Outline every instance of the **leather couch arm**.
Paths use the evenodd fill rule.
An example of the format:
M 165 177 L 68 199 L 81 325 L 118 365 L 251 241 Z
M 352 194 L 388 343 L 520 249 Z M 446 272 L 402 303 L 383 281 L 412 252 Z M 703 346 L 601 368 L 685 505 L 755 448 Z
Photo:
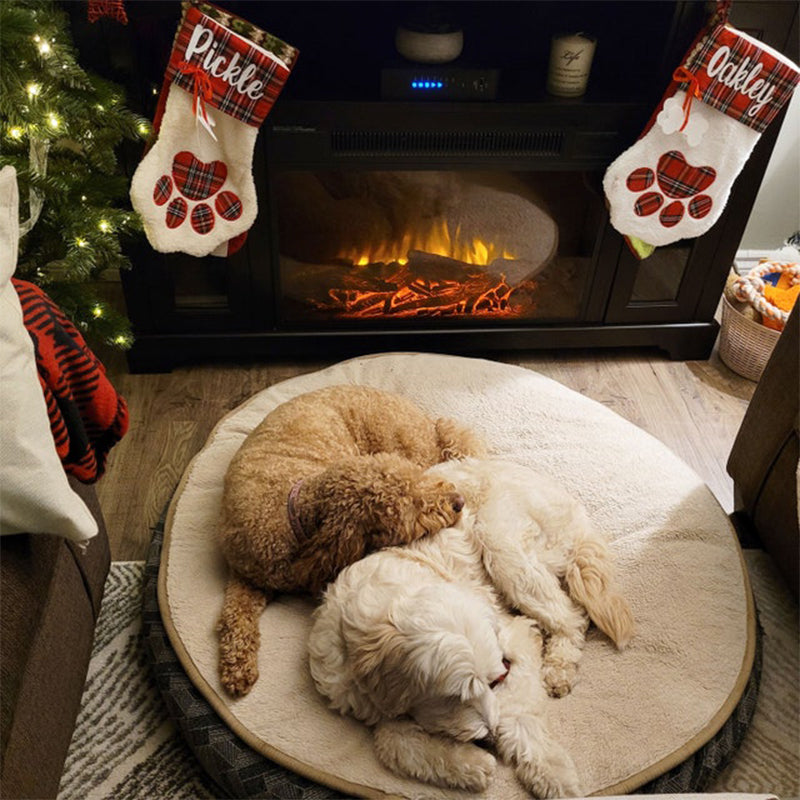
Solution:
M 0 753 L 2 757 L 1 796 L 19 798 L 55 798 L 81 700 L 105 580 L 111 562 L 106 530 L 93 487 L 70 481 L 95 515 L 100 529 L 83 553 L 77 546 L 58 536 L 21 534 L 1 537 L 0 544 L 0 649 Z
M 798 459 L 800 455 L 800 432 L 798 422 L 800 398 L 800 304 L 796 304 L 767 364 L 754 393 L 734 442 L 727 464 L 727 471 L 733 479 L 738 511 L 751 523 L 764 548 L 770 553 L 797 598 L 798 594 L 798 566 L 800 562 L 800 527 L 798 523 Z

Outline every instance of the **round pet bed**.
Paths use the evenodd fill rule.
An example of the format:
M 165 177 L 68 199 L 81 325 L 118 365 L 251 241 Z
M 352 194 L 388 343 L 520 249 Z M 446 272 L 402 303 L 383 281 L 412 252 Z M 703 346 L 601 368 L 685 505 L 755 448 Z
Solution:
M 159 572 L 159 606 L 166 632 L 187 676 L 239 742 L 288 770 L 352 796 L 457 797 L 461 794 L 405 780 L 385 771 L 374 758 L 370 732 L 358 722 L 333 714 L 316 693 L 307 668 L 305 646 L 312 603 L 299 597 L 285 597 L 271 603 L 262 619 L 261 677 L 248 697 L 231 701 L 218 683 L 215 628 L 227 572 L 214 540 L 225 468 L 248 432 L 275 406 L 300 393 L 339 383 L 365 384 L 408 395 L 430 414 L 453 416 L 483 432 L 497 457 L 515 460 L 556 476 L 585 503 L 593 520 L 613 544 L 621 583 L 637 619 L 637 635 L 628 650 L 618 654 L 600 634 L 590 632 L 580 668 L 580 681 L 569 696 L 548 703 L 549 725 L 574 758 L 584 794 L 629 792 L 674 769 L 716 737 L 746 693 L 756 647 L 755 611 L 740 550 L 728 518 L 700 478 L 658 441 L 600 405 L 534 372 L 489 361 L 423 354 L 396 354 L 357 359 L 281 383 L 261 392 L 223 419 L 187 470 L 169 509 Z M 528 797 L 509 768 L 500 765 L 485 797 L 508 798 Z

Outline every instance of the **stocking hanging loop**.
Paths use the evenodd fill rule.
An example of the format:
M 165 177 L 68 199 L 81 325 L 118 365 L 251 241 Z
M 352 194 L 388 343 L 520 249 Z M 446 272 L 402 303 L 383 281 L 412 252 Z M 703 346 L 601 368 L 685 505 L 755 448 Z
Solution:
M 213 91 L 211 81 L 207 73 L 201 66 L 192 64 L 184 60 L 177 65 L 177 69 L 182 73 L 192 78 L 193 84 L 193 113 L 198 114 L 198 109 L 203 118 L 207 121 L 208 119 L 205 105 L 213 100 Z
M 709 27 L 713 27 L 722 24 L 727 24 L 730 10 L 732 4 L 732 0 L 717 0 L 715 11 L 710 21 Z
M 688 83 L 686 94 L 682 107 L 684 114 L 684 118 L 679 130 L 683 131 L 686 127 L 688 123 L 693 100 L 701 97 L 700 84 L 696 75 L 680 65 L 673 73 L 672 79 L 681 83 Z

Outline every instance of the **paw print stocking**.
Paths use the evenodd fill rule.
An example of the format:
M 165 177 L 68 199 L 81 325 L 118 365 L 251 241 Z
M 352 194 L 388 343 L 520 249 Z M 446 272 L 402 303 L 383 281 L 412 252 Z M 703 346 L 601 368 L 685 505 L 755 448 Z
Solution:
M 673 81 L 649 127 L 639 140 L 612 163 L 603 180 L 612 226 L 624 235 L 640 257 L 659 246 L 703 234 L 717 221 L 725 206 L 733 183 L 761 135 L 791 95 L 800 75 L 798 67 L 779 53 L 726 24 L 718 24 L 698 40 L 684 64 L 674 72 Z
M 252 160 L 258 130 L 284 84 L 298 53 L 295 49 L 247 23 L 207 3 L 188 5 L 173 47 L 157 114 L 158 138 L 139 165 L 133 177 L 130 191 L 133 207 L 143 218 L 146 235 L 153 248 L 161 252 L 183 252 L 194 256 L 227 253 L 230 240 L 241 241 L 257 216 L 257 198 L 252 175 Z

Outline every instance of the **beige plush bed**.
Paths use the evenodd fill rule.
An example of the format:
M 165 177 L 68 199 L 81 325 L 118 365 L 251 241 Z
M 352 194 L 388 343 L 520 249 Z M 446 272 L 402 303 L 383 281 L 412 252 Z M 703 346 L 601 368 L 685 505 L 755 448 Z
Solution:
M 306 661 L 305 642 L 312 605 L 307 599 L 286 597 L 270 605 L 262 618 L 261 676 L 250 696 L 230 701 L 217 680 L 215 624 L 221 605 L 226 569 L 215 544 L 215 528 L 226 466 L 248 432 L 276 405 L 300 393 L 339 383 L 365 384 L 407 395 L 432 415 L 451 415 L 483 431 L 496 455 L 554 474 L 585 503 L 593 520 L 612 542 L 623 587 L 637 617 L 638 633 L 629 649 L 619 654 L 595 631 L 588 638 L 578 685 L 568 697 L 549 701 L 549 724 L 575 760 L 584 793 L 620 794 L 634 790 L 687 758 L 716 734 L 740 699 L 751 670 L 755 646 L 755 612 L 739 546 L 729 520 L 701 479 L 660 442 L 599 404 L 531 371 L 490 361 L 428 354 L 392 354 L 356 359 L 267 388 L 222 419 L 186 472 L 169 510 L 159 577 L 159 603 L 168 634 L 188 676 L 235 734 L 253 748 L 283 766 L 350 795 L 449 798 L 460 794 L 396 777 L 381 767 L 373 756 L 370 732 L 359 723 L 330 712 L 313 687 Z M 509 768 L 500 767 L 485 797 L 506 800 L 528 797 Z

